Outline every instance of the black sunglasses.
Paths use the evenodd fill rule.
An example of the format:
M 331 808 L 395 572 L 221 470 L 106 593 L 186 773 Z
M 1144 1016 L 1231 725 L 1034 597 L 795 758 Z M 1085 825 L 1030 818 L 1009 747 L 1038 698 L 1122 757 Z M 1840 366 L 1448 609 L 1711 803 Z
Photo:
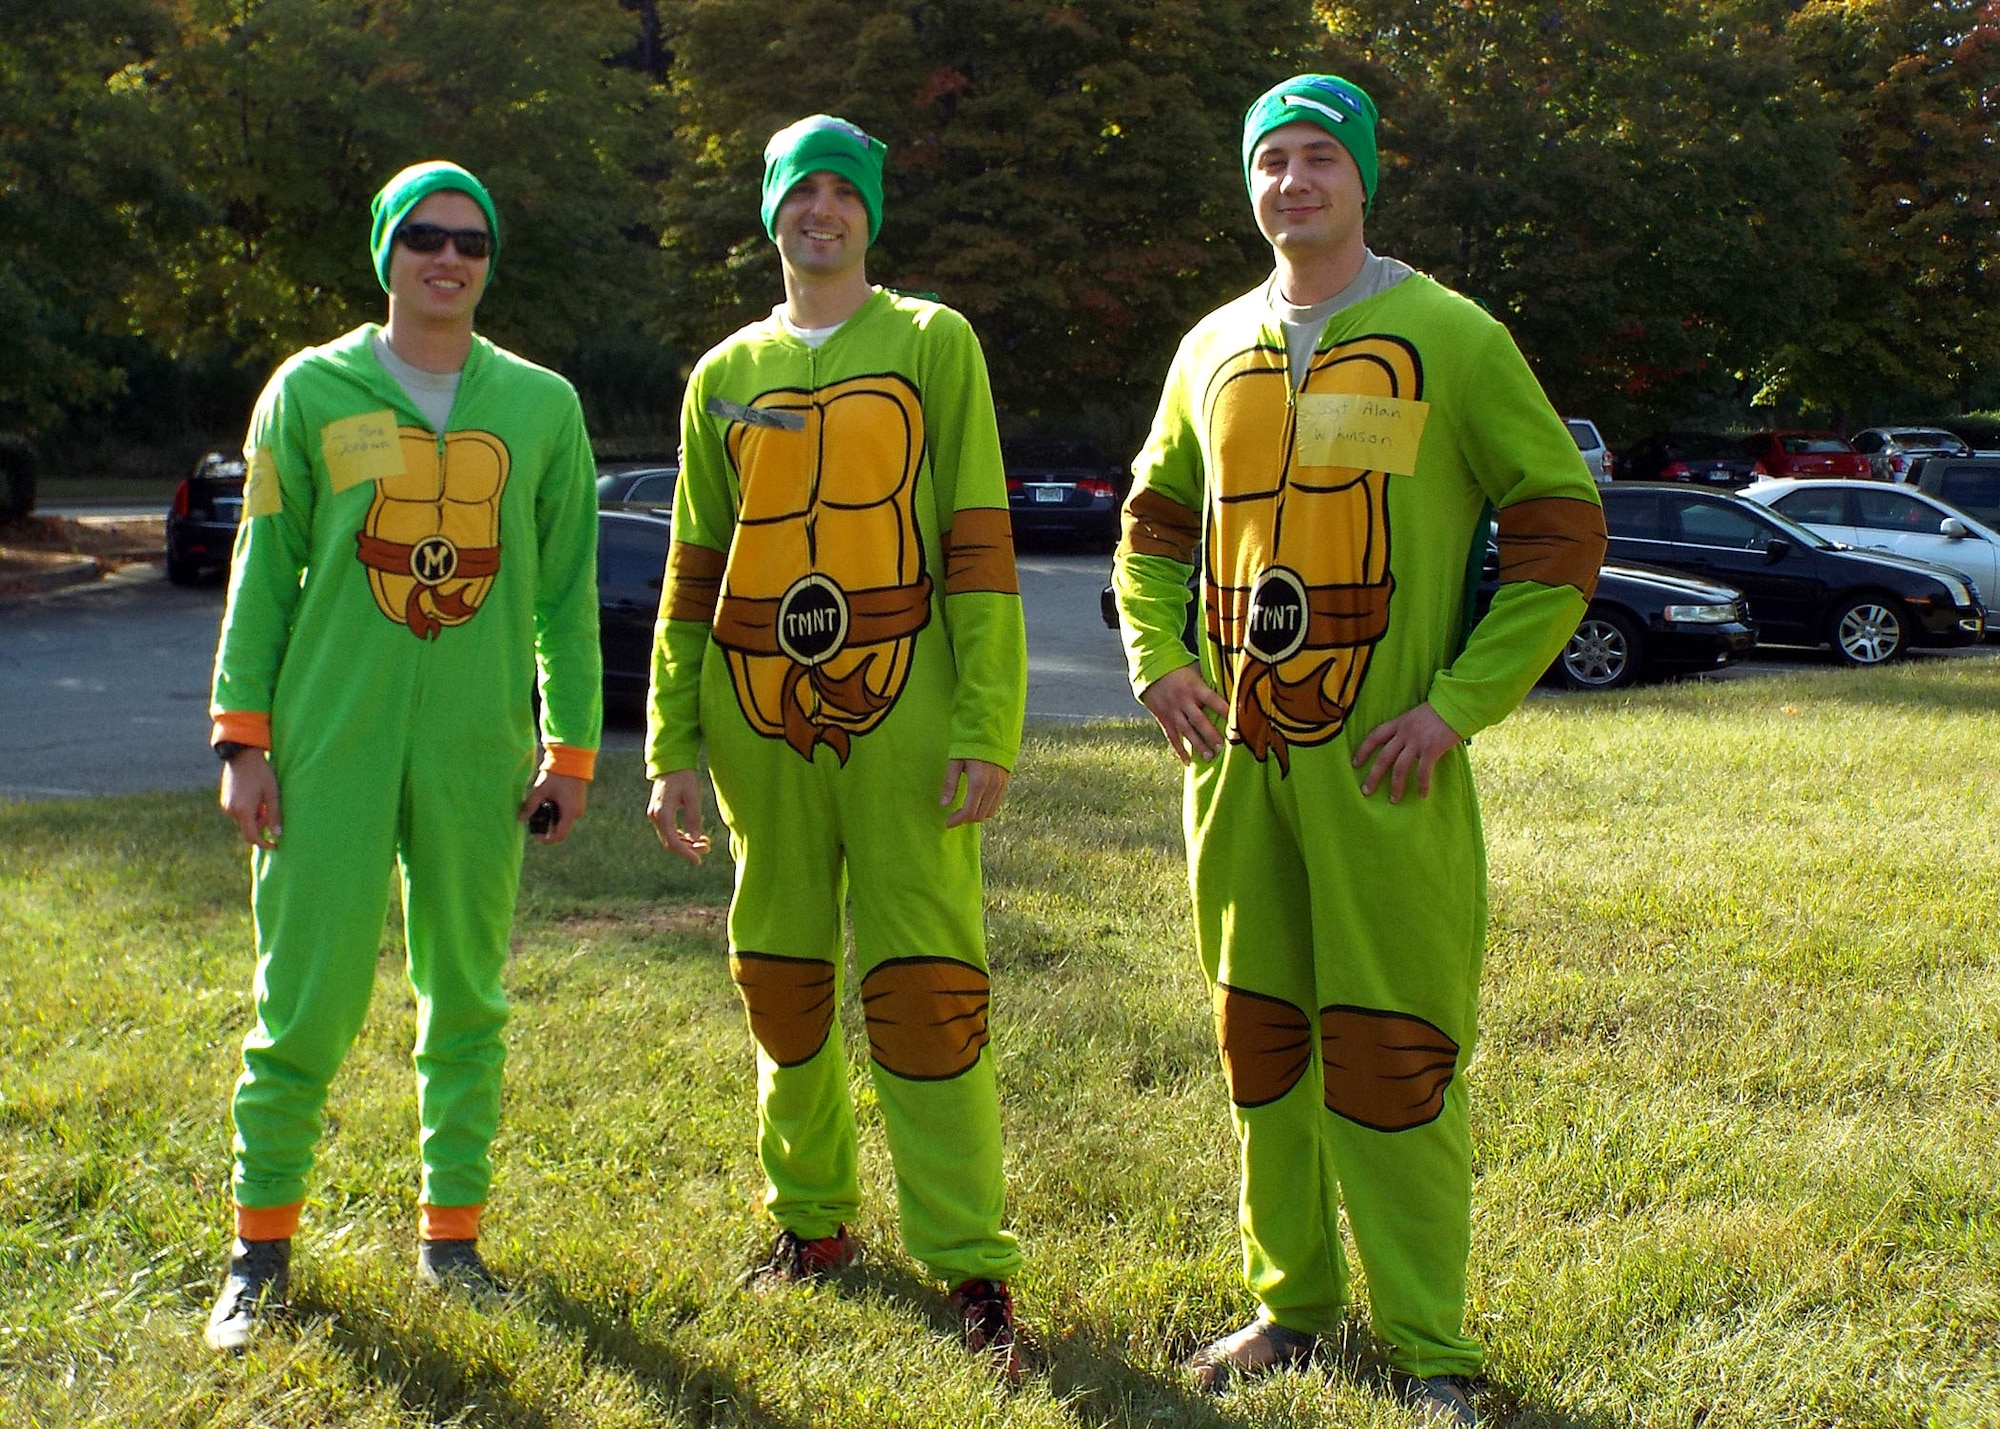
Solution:
M 461 258 L 482 259 L 490 255 L 492 248 L 492 236 L 487 230 L 469 229 L 449 229 L 428 223 L 405 223 L 397 229 L 396 239 L 411 250 L 420 253 L 434 253 L 442 251 L 447 241 L 452 242 Z

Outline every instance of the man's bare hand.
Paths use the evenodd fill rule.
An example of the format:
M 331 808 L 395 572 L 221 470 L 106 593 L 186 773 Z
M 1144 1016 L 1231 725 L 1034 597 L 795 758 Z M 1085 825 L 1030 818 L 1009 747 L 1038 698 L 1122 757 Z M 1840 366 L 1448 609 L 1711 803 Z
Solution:
M 1389 795 L 1391 804 L 1401 803 L 1410 771 L 1415 768 L 1418 797 L 1428 798 L 1432 771 L 1440 758 L 1463 738 L 1426 702 L 1373 729 L 1358 747 L 1352 761 L 1354 768 L 1369 765 L 1362 782 L 1363 797 L 1372 796 L 1386 775 L 1390 778 Z
M 1190 764 L 1193 754 L 1210 761 L 1223 749 L 1223 738 L 1214 721 L 1228 719 L 1229 703 L 1203 679 L 1198 664 L 1188 664 L 1163 675 L 1147 687 L 1140 697 L 1142 704 L 1153 714 L 1174 753 L 1183 765 Z
M 647 814 L 663 847 L 669 852 L 698 866 L 710 848 L 710 840 L 703 832 L 702 794 L 699 776 L 694 769 L 672 772 L 654 781 L 647 810 Z
M 557 821 L 550 829 L 535 836 L 545 845 L 560 843 L 568 837 L 574 823 L 584 813 L 587 802 L 589 782 L 580 778 L 543 771 L 535 780 L 527 792 L 518 815 L 522 822 L 529 820 L 536 809 L 545 801 L 554 802 L 558 811 Z
M 224 764 L 220 778 L 218 805 L 237 825 L 245 842 L 263 849 L 274 849 L 282 833 L 278 784 L 265 751 L 248 747 Z
M 947 764 L 939 805 L 950 810 L 963 782 L 965 798 L 944 822 L 947 829 L 983 821 L 997 812 L 1004 799 L 1010 775 L 1006 767 L 976 759 L 953 759 Z

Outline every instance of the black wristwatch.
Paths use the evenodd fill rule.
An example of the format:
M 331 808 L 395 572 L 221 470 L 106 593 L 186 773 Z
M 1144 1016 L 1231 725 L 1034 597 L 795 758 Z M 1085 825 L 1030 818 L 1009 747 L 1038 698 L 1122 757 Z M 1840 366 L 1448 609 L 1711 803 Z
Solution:
M 229 763 L 235 756 L 255 746 L 240 742 L 224 740 L 213 743 L 212 748 L 220 761 L 225 764 Z

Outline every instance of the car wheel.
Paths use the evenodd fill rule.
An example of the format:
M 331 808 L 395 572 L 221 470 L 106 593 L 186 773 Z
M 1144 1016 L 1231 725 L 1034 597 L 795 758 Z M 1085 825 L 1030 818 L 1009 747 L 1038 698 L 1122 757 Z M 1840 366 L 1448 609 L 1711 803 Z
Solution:
M 1573 689 L 1610 690 L 1626 687 L 1637 680 L 1643 665 L 1643 640 L 1636 625 L 1627 615 L 1608 608 L 1594 608 L 1588 611 L 1558 658 L 1566 681 Z
M 193 562 L 177 558 L 170 551 L 165 560 L 165 573 L 168 580 L 175 585 L 190 587 L 198 584 L 201 572 L 199 565 Z
M 1882 664 L 1899 656 L 1908 644 L 1908 621 L 1899 604 L 1890 596 L 1862 595 L 1849 598 L 1838 608 L 1830 623 L 1830 640 L 1836 658 L 1849 665 L 1865 667 Z

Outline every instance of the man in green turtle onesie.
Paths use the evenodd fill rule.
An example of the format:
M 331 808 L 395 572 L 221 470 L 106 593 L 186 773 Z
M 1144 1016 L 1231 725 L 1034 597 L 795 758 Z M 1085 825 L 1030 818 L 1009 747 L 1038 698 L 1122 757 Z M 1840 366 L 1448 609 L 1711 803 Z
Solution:
M 1405 1389 L 1451 1423 L 1475 1423 L 1468 1387 L 1482 1356 L 1462 1327 L 1469 1240 L 1470 1146 L 1463 1070 L 1473 1048 L 1486 912 L 1484 850 L 1464 740 L 1506 715 L 1560 651 L 1588 602 L 1604 547 L 1601 511 L 1580 456 L 1505 329 L 1473 303 L 1365 245 L 1362 228 L 1376 185 L 1375 104 L 1336 76 L 1302 75 L 1264 94 L 1247 114 L 1241 155 L 1257 221 L 1274 254 L 1272 279 L 1205 317 L 1180 344 L 1135 475 L 1114 575 L 1133 685 L 1188 769 L 1185 815 L 1196 926 L 1242 1158 L 1241 1232 L 1258 1319 L 1203 1349 L 1192 1366 L 1205 1386 L 1307 1358 L 1316 1336 L 1340 1326 L 1349 1290 L 1337 1215 L 1342 1200 L 1367 1274 L 1375 1329 Z M 1493 513 L 1497 513 L 1501 588 L 1475 627 L 1470 604 Z M 1181 644 L 1189 577 L 1201 553 L 1199 657 Z
M 1007 1283 L 1020 1264 L 1014 1238 L 1001 1228 L 1004 1195 L 997 1093 L 988 1030 L 978 823 L 998 809 L 1018 749 L 1025 698 L 1025 638 L 993 405 L 979 342 L 955 310 L 869 285 L 864 258 L 881 225 L 884 145 L 845 121 L 817 114 L 779 131 L 766 147 L 761 218 L 781 257 L 786 301 L 703 356 L 686 387 L 674 529 L 655 647 L 649 730 L 650 813 L 667 850 L 694 861 L 706 850 L 696 763 L 704 746 L 737 868 L 728 928 L 731 966 L 758 1050 L 760 1153 L 779 1235 L 756 1285 L 817 1280 L 855 1256 L 856 1132 L 836 1011 L 843 972 L 843 906 L 850 908 L 874 1082 L 892 1154 L 903 1238 L 913 1257 L 950 1286 L 970 1344 L 1011 1380 L 1020 1373 Z
M 492 199 L 474 176 L 435 160 L 402 170 L 374 197 L 371 247 L 389 318 L 293 356 L 276 371 L 257 404 L 245 446 L 249 474 L 213 681 L 213 741 L 224 762 L 220 800 L 252 847 L 256 1024 L 246 1039 L 234 1102 L 236 1245 L 206 1336 L 217 1350 L 241 1350 L 267 1302 L 281 1298 L 329 1082 L 361 1027 L 375 975 L 392 868 L 399 870 L 410 980 L 417 997 L 416 1065 L 421 1133 L 419 1278 L 487 1296 L 497 1289 L 476 1248 L 499 1109 L 506 1003 L 501 987 L 527 820 L 557 842 L 583 811 L 601 728 L 594 466 L 577 398 L 567 381 L 474 335 L 473 313 L 494 273 L 499 237 Z M 544 755 L 538 772 L 531 708 L 539 674 Z

